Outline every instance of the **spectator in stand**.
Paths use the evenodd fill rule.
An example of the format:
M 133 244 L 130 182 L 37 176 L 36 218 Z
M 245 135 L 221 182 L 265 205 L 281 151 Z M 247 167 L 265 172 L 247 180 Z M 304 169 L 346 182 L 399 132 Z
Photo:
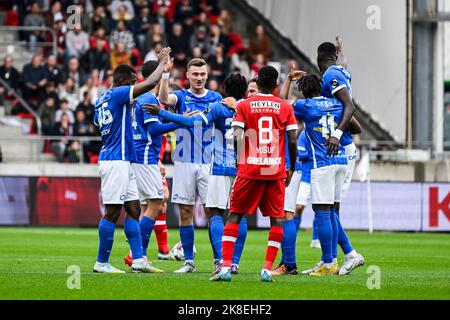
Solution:
M 23 95 L 26 100 L 31 100 L 39 98 L 41 92 L 45 86 L 47 81 L 46 77 L 46 73 L 44 68 L 41 64 L 41 56 L 38 54 L 34 54 L 31 63 L 25 65 L 22 72 L 24 89 L 23 91 Z
M 66 52 L 69 58 L 74 57 L 80 59 L 83 54 L 89 49 L 89 37 L 87 33 L 81 30 L 81 26 L 78 22 L 74 27 L 74 29 L 67 32 L 65 44 L 66 44 Z
M 194 22 L 193 20 L 193 25 L 195 30 L 202 26 L 209 30 L 210 24 L 210 22 L 208 16 L 205 12 L 200 12 L 195 20 Z M 190 18 L 188 17 L 183 20 L 184 21 L 185 21 Z M 192 29 L 188 31 L 190 31 L 191 34 L 193 31 L 193 29 Z
M 0 66 L 0 78 L 4 80 L 12 89 L 17 91 L 20 86 L 20 80 L 21 76 L 19 72 L 13 65 L 13 59 L 11 55 L 5 55 L 2 66 Z M 8 91 L 0 85 L 0 96 L 5 97 L 3 98 L 10 99 L 12 96 L 12 91 Z
M 151 30 L 150 15 L 150 10 L 147 6 L 143 6 L 139 11 L 139 15 L 134 18 L 132 23 L 133 25 L 134 32 L 136 39 L 137 46 L 141 52 L 146 52 L 149 48 L 147 45 L 147 39 L 149 35 Z
M 70 140 L 64 154 L 64 162 L 72 163 L 76 163 L 80 162 L 81 151 L 80 142 L 81 141 L 75 140 Z
M 161 30 L 165 31 L 164 32 L 164 33 L 169 32 L 170 28 L 170 23 L 167 16 L 168 8 L 167 6 L 161 5 L 162 6 L 158 6 L 157 13 L 157 15 L 153 17 L 153 19 L 152 24 L 157 23 L 161 26 Z
M 217 24 L 222 28 L 222 31 L 224 35 L 229 36 L 232 32 L 232 27 L 231 18 L 230 14 L 228 10 L 223 9 L 222 11 L 221 9 L 219 16 L 217 20 Z
M 45 25 L 49 27 L 51 27 L 55 24 L 56 18 L 62 17 L 62 9 L 61 2 L 59 1 L 55 1 L 52 5 L 50 11 L 48 12 L 47 13 L 45 17 Z
M 83 95 L 83 99 L 77 107 L 76 111 L 77 113 L 80 109 L 81 110 L 85 113 L 87 119 L 92 122 L 93 121 L 94 109 L 94 104 L 91 102 L 93 101 L 92 96 L 90 92 L 86 91 Z
M 118 65 L 123 64 L 131 64 L 131 55 L 126 49 L 126 47 L 124 43 L 120 42 L 118 42 L 115 48 L 111 51 L 110 60 L 111 69 L 115 69 Z
M 50 136 L 48 135 L 53 135 L 54 126 L 55 122 L 54 123 L 56 111 L 56 102 L 54 98 L 55 97 L 48 96 L 41 104 L 38 113 L 42 123 L 42 134 L 45 135 Z
M 54 99 L 55 103 L 55 105 L 59 105 L 59 95 L 57 91 L 57 88 L 54 82 L 50 81 L 47 81 L 45 88 L 41 93 L 39 100 L 39 104 L 42 104 L 45 100 L 46 98 L 51 97 Z
M 250 53 L 252 58 L 256 58 L 257 54 L 262 54 L 264 58 L 264 63 L 270 60 L 272 56 L 272 43 L 268 36 L 265 33 L 264 28 L 261 24 L 256 27 L 256 35 L 251 38 L 249 47 Z
M 66 37 L 67 28 L 62 15 L 55 18 L 55 22 L 53 26 L 56 34 L 56 40 L 57 58 L 58 64 L 63 64 L 67 60 L 66 45 L 65 43 Z M 47 33 L 46 41 L 50 43 L 53 42 L 53 37 L 52 33 Z M 53 48 L 50 46 L 44 48 L 45 53 L 49 52 Z
M 229 41 L 228 37 L 222 34 L 221 28 L 216 24 L 212 24 L 210 27 L 210 45 L 211 43 L 210 51 L 210 55 L 214 55 L 216 51 L 216 48 L 220 46 L 223 50 L 223 54 L 226 55 L 229 49 L 230 44 Z
M 60 69 L 57 66 L 57 60 L 55 55 L 51 54 L 50 53 L 47 57 L 45 68 L 46 77 L 47 81 L 52 82 L 58 86 L 63 83 L 62 73 Z
M 4 24 L 6 26 L 19 26 L 20 24 L 20 16 L 19 14 L 17 5 L 11 5 L 9 10 L 7 11 Z
M 69 104 L 67 100 L 61 100 L 59 105 L 59 109 L 57 109 L 55 114 L 54 123 L 58 123 L 60 122 L 63 115 L 65 115 L 67 116 L 69 121 L 71 124 L 75 123 L 75 120 L 73 111 L 69 108 Z
M 197 7 L 196 11 L 202 11 L 208 14 L 210 20 L 214 20 L 220 13 L 220 9 L 219 5 L 218 0 L 200 0 L 195 2 Z
M 83 5 L 79 4 L 75 6 L 75 9 L 73 13 L 79 15 L 80 19 L 80 23 L 81 27 L 82 30 L 86 30 L 87 34 L 89 32 L 89 28 L 91 24 L 90 18 L 88 14 L 85 12 L 85 8 Z
M 203 55 L 202 50 L 200 47 L 196 46 L 192 48 L 192 58 L 199 58 L 203 59 Z
M 163 47 L 163 46 L 162 42 L 155 42 L 152 47 L 152 50 L 147 53 L 144 60 L 144 63 L 151 60 L 158 60 L 158 56 L 161 51 Z
M 24 22 L 24 26 L 31 27 L 44 27 L 45 23 L 44 18 L 40 11 L 39 3 L 35 2 L 31 6 L 30 13 L 26 15 Z M 29 51 L 34 54 L 36 50 L 36 42 L 43 39 L 43 35 L 42 31 L 30 31 L 28 33 L 29 47 Z
M 217 46 L 215 50 L 215 54 L 212 57 L 209 62 L 210 70 L 210 74 L 211 78 L 215 79 L 220 83 L 222 83 L 225 79 L 229 72 L 229 60 L 224 56 L 223 49 L 221 46 Z
M 212 91 L 219 91 L 220 89 L 220 87 L 218 81 L 213 78 L 208 81 L 208 83 L 207 88 Z
M 64 84 L 68 78 L 72 78 L 75 82 L 75 85 L 77 89 L 85 82 L 86 76 L 85 72 L 80 68 L 79 61 L 78 59 L 73 57 L 74 58 L 70 58 L 67 64 L 67 68 L 63 73 L 63 78 Z
M 166 36 L 162 29 L 161 30 L 161 25 L 157 23 L 155 23 L 151 25 L 151 40 L 150 44 L 152 45 L 155 41 L 161 41 L 164 47 L 165 45 L 166 47 L 167 41 Z
M 111 33 L 110 42 L 110 46 L 111 50 L 114 50 L 119 42 L 124 44 L 127 52 L 131 53 L 135 46 L 133 35 L 127 28 L 126 24 L 123 20 L 119 20 L 117 24 L 117 29 L 115 30 Z
M 92 102 L 92 100 L 96 101 L 98 97 L 98 90 L 95 86 L 95 84 L 94 77 L 90 76 L 86 81 L 84 85 L 80 88 L 79 93 L 79 101 L 83 101 L 86 93 L 88 93 L 88 97 L 89 97 Z
M 98 88 L 99 92 L 99 96 L 100 96 L 106 91 L 110 89 L 113 83 L 113 70 L 108 70 L 104 79 Z
M 180 2 L 176 4 L 175 9 L 175 13 L 174 15 L 175 21 L 182 21 L 188 17 L 192 17 L 196 15 L 196 12 L 191 0 L 181 0 Z
M 68 103 L 69 109 L 73 110 L 74 111 L 78 105 L 79 103 L 79 99 L 78 90 L 73 79 L 69 77 L 66 81 L 64 85 L 59 91 L 59 96 L 60 100 L 66 100 Z
M 77 136 L 88 136 L 89 134 L 89 122 L 84 111 L 82 109 L 78 109 L 75 113 L 75 123 L 73 129 L 74 127 L 74 135 Z
M 109 28 L 110 26 L 108 18 L 105 11 L 105 7 L 103 6 L 97 6 L 94 11 L 90 16 L 89 34 L 90 33 L 91 34 L 95 31 L 99 30 L 101 28 L 104 30 L 105 34 L 109 34 Z
M 110 50 L 109 44 L 109 40 L 106 34 L 106 32 L 104 28 L 103 27 L 99 27 L 95 32 L 94 34 L 90 36 L 90 47 L 91 49 L 96 47 L 96 41 L 99 40 L 103 40 L 103 48 L 105 51 L 105 52 L 109 54 Z
M 244 49 L 243 49 L 235 53 L 231 56 L 231 63 L 230 70 L 232 71 L 236 71 L 242 74 L 247 80 L 251 78 L 252 75 L 248 61 L 248 50 Z
M 202 53 L 204 59 L 208 59 L 211 48 L 210 40 L 207 33 L 207 29 L 201 25 L 191 37 L 190 42 L 190 46 L 193 50 L 194 47 L 198 47 L 201 49 Z
M 172 31 L 168 38 L 168 45 L 172 50 L 172 55 L 174 58 L 174 62 L 177 67 L 184 67 L 187 63 L 187 59 L 191 54 L 191 50 L 188 37 L 183 31 L 183 26 L 179 23 L 174 23 L 172 26 Z
M 134 8 L 132 2 L 128 0 L 113 0 L 111 4 L 111 14 L 113 19 L 116 20 L 121 20 L 123 19 L 129 21 L 127 20 L 132 20 L 135 16 Z
M 73 125 L 70 121 L 68 115 L 64 113 L 61 116 L 60 121 L 55 124 L 53 135 L 56 136 L 68 137 L 73 136 Z M 60 140 L 56 140 L 51 143 L 51 149 L 54 154 L 59 162 L 64 162 L 65 160 L 66 151 L 68 144 L 68 139 L 62 139 Z
M 105 40 L 99 38 L 95 39 L 95 47 L 88 50 L 82 59 L 84 68 L 87 72 L 91 73 L 93 69 L 102 70 L 106 70 L 110 68 L 110 59 L 108 54 L 105 48 Z
M 251 78 L 255 77 L 257 76 L 260 69 L 266 65 L 265 62 L 264 55 L 260 53 L 256 55 L 256 59 L 254 63 L 251 66 Z

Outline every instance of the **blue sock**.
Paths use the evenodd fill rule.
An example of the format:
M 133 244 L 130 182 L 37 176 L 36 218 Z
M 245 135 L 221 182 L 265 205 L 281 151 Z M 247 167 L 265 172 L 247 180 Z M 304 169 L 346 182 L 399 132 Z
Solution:
M 318 230 L 317 226 L 316 219 L 313 219 L 313 225 L 312 236 L 312 240 L 316 240 L 320 239 L 318 237 Z
M 295 225 L 296 233 L 298 233 L 301 223 L 302 219 L 302 216 L 295 216 L 293 220 Z
M 318 229 L 318 235 L 320 240 L 322 251 L 322 260 L 325 263 L 330 263 L 333 261 L 332 252 L 332 246 L 333 232 L 330 217 L 330 211 L 323 211 L 317 210 L 319 211 L 315 211 L 315 217 Z
M 124 231 L 129 243 L 130 249 L 131 250 L 133 259 L 139 259 L 143 257 L 143 249 L 142 244 L 141 231 L 139 226 L 139 222 L 136 220 L 131 218 L 127 218 L 124 222 Z
M 344 254 L 347 254 L 354 250 L 347 235 L 346 234 L 345 230 L 343 228 L 339 218 L 339 211 L 336 211 L 335 214 L 339 232 L 338 241 L 339 244 Z
M 153 229 L 155 224 L 155 220 L 145 216 L 143 216 L 140 221 L 139 225 L 141 234 L 143 251 L 143 255 L 147 257 L 147 251 L 149 242 L 151 235 Z
M 99 223 L 98 227 L 99 237 L 99 247 L 97 259 L 98 262 L 103 263 L 108 262 L 111 251 L 113 245 L 115 228 L 115 224 L 107 220 L 102 218 Z
M 211 243 L 213 248 L 213 253 L 215 261 L 216 260 L 221 260 L 222 258 L 222 239 L 224 227 L 223 220 L 224 219 L 220 216 L 215 215 L 217 216 L 212 216 L 210 219 L 210 226 L 209 231 Z
M 193 224 L 188 226 L 180 226 L 179 231 L 185 257 L 185 260 L 194 260 L 193 248 L 194 244 L 194 228 Z
M 208 229 L 208 234 L 210 243 L 212 248 L 213 254 L 213 258 L 214 260 L 218 260 L 219 258 L 219 256 L 213 243 L 213 240 L 211 230 L 211 221 L 210 221 Z
M 296 243 L 296 228 L 294 220 L 286 220 L 283 224 L 283 237 L 281 245 L 283 258 L 282 259 L 285 265 L 290 269 L 296 269 L 295 241 Z
M 334 208 L 331 209 L 330 218 L 333 231 L 332 246 L 332 251 L 333 259 L 337 258 L 338 252 L 338 243 L 339 229 L 337 223 L 337 218 L 335 214 Z
M 232 264 L 236 264 L 238 265 L 242 254 L 245 242 L 247 235 L 247 218 L 243 217 L 240 222 L 239 227 L 238 237 L 235 243 L 235 247 L 233 253 Z

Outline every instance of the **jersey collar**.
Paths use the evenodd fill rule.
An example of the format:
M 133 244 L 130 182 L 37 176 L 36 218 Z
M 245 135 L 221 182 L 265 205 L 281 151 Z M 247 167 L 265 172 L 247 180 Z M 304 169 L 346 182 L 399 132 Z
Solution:
M 191 89 L 188 89 L 188 92 L 195 96 L 195 97 L 200 98 L 204 97 L 208 94 L 209 90 L 207 89 L 205 89 L 205 93 L 200 95 L 196 94 L 191 91 Z

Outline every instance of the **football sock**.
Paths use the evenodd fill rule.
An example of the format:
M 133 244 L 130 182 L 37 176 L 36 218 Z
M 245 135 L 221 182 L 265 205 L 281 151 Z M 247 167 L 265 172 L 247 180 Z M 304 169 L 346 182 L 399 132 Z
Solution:
M 316 240 L 320 239 L 318 237 L 318 230 L 317 226 L 316 219 L 313 219 L 312 234 L 312 240 Z
M 302 219 L 302 216 L 295 216 L 293 220 L 295 225 L 296 233 L 298 233 L 301 223 Z
M 170 250 L 168 246 L 168 234 L 166 220 L 166 213 L 162 213 L 158 218 L 155 223 L 154 230 L 158 245 L 158 252 L 165 254 L 169 254 Z
M 265 261 L 263 269 L 267 269 L 267 270 L 271 271 L 274 261 L 275 260 L 280 246 L 283 238 L 283 227 L 281 226 L 272 226 L 269 232 L 268 241 L 268 243 L 266 251 Z
M 142 244 L 141 231 L 139 226 L 139 222 L 136 220 L 131 218 L 127 218 L 124 222 L 124 231 L 129 243 L 130 249 L 132 253 L 133 260 L 138 259 L 143 257 L 143 249 Z
M 332 227 L 333 232 L 332 243 L 332 253 L 333 259 L 337 259 L 338 249 L 337 250 L 338 245 L 339 227 L 338 229 L 337 221 L 337 217 L 336 217 L 334 208 L 332 208 L 330 214 L 330 219 Z
M 148 246 L 152 231 L 155 225 L 155 220 L 152 219 L 146 216 L 142 216 L 142 217 L 139 223 L 140 230 L 142 242 L 143 254 L 145 256 L 147 256 L 147 252 Z
M 212 243 L 214 259 L 217 260 L 221 260 L 222 258 L 222 238 L 224 227 L 223 223 L 223 219 L 221 216 L 215 215 L 210 218 L 210 224 L 209 231 L 211 243 Z
M 218 258 L 219 256 L 213 243 L 213 240 L 211 230 L 211 224 L 209 223 L 208 229 L 208 233 L 209 239 L 213 253 L 213 257 L 214 261 L 221 260 Z
M 238 265 L 242 254 L 247 235 L 247 218 L 243 217 L 245 218 L 242 218 L 239 224 L 239 230 L 237 240 L 236 240 L 233 254 L 232 263 Z
M 296 243 L 296 226 L 294 220 L 286 220 L 283 224 L 283 236 L 281 244 L 282 252 L 282 260 L 288 269 L 296 269 L 295 241 Z
M 318 230 L 318 236 L 321 244 L 322 254 L 322 260 L 325 263 L 332 263 L 333 258 L 332 255 L 332 244 L 333 232 L 330 217 L 330 211 L 326 211 L 316 210 L 315 213 L 315 219 L 317 224 Z
M 222 239 L 222 247 L 223 263 L 223 267 L 231 267 L 231 265 L 235 243 L 237 239 L 239 231 L 239 225 L 237 224 L 231 223 L 227 223 L 224 228 Z
M 186 261 L 189 260 L 193 261 L 194 257 L 193 251 L 194 241 L 194 228 L 193 224 L 188 226 L 180 226 L 179 231 L 182 244 Z
M 102 218 L 99 223 L 98 227 L 99 239 L 99 248 L 98 252 L 97 261 L 101 263 L 104 263 L 108 262 L 111 251 L 113 245 L 115 228 L 115 224 L 107 220 Z
M 347 254 L 354 250 L 347 235 L 340 221 L 339 215 L 339 211 L 336 211 L 335 214 L 339 232 L 338 241 L 339 244 L 344 254 Z

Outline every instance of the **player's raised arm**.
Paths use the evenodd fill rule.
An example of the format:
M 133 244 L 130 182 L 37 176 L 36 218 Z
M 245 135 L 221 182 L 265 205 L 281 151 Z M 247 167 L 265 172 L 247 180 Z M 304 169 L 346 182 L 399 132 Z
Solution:
M 165 65 L 170 61 L 170 55 L 171 49 L 168 47 L 162 49 L 159 55 L 158 60 L 159 64 L 153 73 L 142 82 L 134 86 L 133 91 L 133 97 L 134 99 L 143 94 L 151 90 L 157 86 L 161 79 L 164 69 Z
M 174 106 L 177 102 L 177 96 L 173 94 L 169 93 L 169 84 L 170 72 L 172 68 L 173 64 L 173 59 L 171 59 L 164 67 L 163 76 L 162 76 L 159 88 L 158 97 L 159 101 L 163 104 L 167 106 Z
M 338 36 L 336 36 L 336 41 L 335 43 L 337 51 L 337 59 L 336 64 L 341 66 L 347 69 L 347 61 L 346 57 L 343 52 L 343 44 L 342 39 Z
M 296 68 L 295 64 L 293 64 L 292 66 L 291 64 L 290 72 L 280 91 L 279 97 L 286 100 L 289 99 L 289 95 L 292 82 L 293 81 L 297 81 L 304 77 L 306 74 L 306 72 L 299 70 L 294 69 Z

